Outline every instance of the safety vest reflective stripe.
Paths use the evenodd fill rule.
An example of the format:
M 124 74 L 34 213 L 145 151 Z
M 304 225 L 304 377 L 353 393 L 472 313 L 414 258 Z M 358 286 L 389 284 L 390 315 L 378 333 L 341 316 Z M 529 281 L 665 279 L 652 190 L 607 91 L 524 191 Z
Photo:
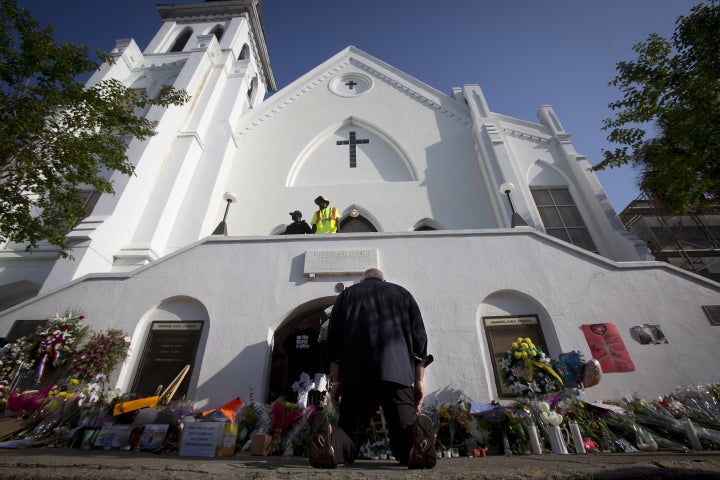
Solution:
M 336 224 L 338 216 L 337 209 L 336 207 L 327 207 L 327 209 L 318 210 L 314 214 L 313 220 L 313 224 L 317 224 L 316 232 L 321 233 L 334 233 L 336 230 Z M 329 210 L 328 215 L 323 218 L 323 214 L 324 210 Z

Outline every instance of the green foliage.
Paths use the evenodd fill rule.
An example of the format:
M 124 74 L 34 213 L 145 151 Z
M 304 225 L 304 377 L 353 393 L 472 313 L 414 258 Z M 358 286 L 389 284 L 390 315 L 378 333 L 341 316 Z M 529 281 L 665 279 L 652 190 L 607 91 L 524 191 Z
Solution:
M 92 189 L 104 193 L 113 193 L 110 175 L 115 171 L 131 176 L 135 168 L 126 156 L 127 141 L 133 137 L 143 140 L 155 135 L 156 122 L 139 116 L 135 113 L 153 105 L 164 107 L 185 104 L 189 98 L 186 92 L 165 86 L 156 98 L 149 98 L 147 94 L 124 86 L 119 80 L 106 80 L 88 88 L 77 80 L 78 76 L 98 69 L 103 62 L 112 60 L 109 55 L 98 52 L 98 60 L 90 59 L 87 47 L 71 43 L 55 44 L 52 26 L 41 27 L 27 9 L 18 8 L 16 0 L 0 0 L 0 241 L 7 240 L 28 245 L 28 249 L 36 248 L 44 240 L 59 248 L 61 256 L 68 256 L 69 245 L 65 236 L 87 213 L 79 188 Z
M 601 170 L 632 163 L 640 168 L 639 188 L 653 194 L 677 213 L 701 211 L 717 204 L 720 193 L 720 34 L 720 5 L 713 1 L 693 7 L 689 16 L 679 16 L 671 42 L 656 34 L 651 34 L 646 41 L 632 47 L 638 55 L 637 60 L 617 63 L 617 75 L 609 84 L 622 90 L 623 98 L 609 105 L 616 115 L 604 121 L 603 130 L 609 131 L 607 139 L 620 146 L 611 151 L 603 151 L 603 160 L 592 169 Z M 647 140 L 645 126 L 654 125 L 658 133 L 655 138 Z

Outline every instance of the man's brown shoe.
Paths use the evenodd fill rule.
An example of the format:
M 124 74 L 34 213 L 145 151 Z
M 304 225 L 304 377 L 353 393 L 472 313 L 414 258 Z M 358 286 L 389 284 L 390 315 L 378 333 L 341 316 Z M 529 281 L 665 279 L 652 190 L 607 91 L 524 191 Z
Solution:
M 322 410 L 317 410 L 313 416 L 311 423 L 309 442 L 309 460 L 311 465 L 315 468 L 333 469 L 338 467 L 331 442 L 331 427 L 326 413 Z
M 429 417 L 423 414 L 418 414 L 413 427 L 413 443 L 408 462 L 408 469 L 426 469 L 433 468 L 437 461 L 435 448 L 436 436 L 433 422 Z

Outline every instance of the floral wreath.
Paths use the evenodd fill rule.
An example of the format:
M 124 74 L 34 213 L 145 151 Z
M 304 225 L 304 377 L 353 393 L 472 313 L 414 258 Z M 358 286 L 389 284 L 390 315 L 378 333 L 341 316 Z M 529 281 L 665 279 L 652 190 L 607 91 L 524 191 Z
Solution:
M 559 376 L 550 365 L 550 359 L 543 353 L 541 348 L 535 345 L 530 338 L 518 338 L 507 351 L 500 361 L 500 374 L 502 382 L 509 387 L 513 393 L 529 396 L 548 393 L 558 390 L 563 382 Z

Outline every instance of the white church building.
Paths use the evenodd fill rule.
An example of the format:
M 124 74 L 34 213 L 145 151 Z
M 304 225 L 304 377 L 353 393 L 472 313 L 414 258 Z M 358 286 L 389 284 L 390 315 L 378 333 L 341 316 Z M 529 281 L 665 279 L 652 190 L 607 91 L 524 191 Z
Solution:
M 571 138 L 550 105 L 540 105 L 536 120 L 513 118 L 491 110 L 479 85 L 467 84 L 443 93 L 351 45 L 278 91 L 271 70 L 258 0 L 231 0 L 157 6 L 163 23 L 144 51 L 131 38 L 116 41 L 114 60 L 89 79 L 89 84 L 112 78 L 152 94 L 167 83 L 193 96 L 186 105 L 151 109 L 142 114 L 159 122 L 156 136 L 143 142 L 129 141 L 128 154 L 136 168 L 135 176 L 113 175 L 115 195 L 88 195 L 95 203 L 91 213 L 70 234 L 73 260 L 60 259 L 49 246 L 28 253 L 22 245 L 4 245 L 0 251 L 0 333 L 10 339 L 24 328 L 68 308 L 81 309 L 94 329 L 120 328 L 129 334 L 132 353 L 115 375 L 118 388 L 145 394 L 170 381 L 186 363 L 192 366 L 178 394 L 213 407 L 235 397 L 263 400 L 289 393 L 296 372 L 320 370 L 317 359 L 292 349 L 315 345 L 315 335 L 337 293 L 356 282 L 367 267 L 379 267 L 389 281 L 403 285 L 414 295 L 423 314 L 434 362 L 425 373 L 429 400 L 453 401 L 460 394 L 479 403 L 510 398 L 498 375 L 497 359 L 517 336 L 530 336 L 552 357 L 575 350 L 608 366 L 599 385 L 583 392 L 588 399 L 615 398 L 627 392 L 654 397 L 686 385 L 719 381 L 720 323 L 715 317 L 720 303 L 720 284 L 653 259 L 644 244 L 623 229 L 586 156 L 575 151 Z M 340 212 L 341 233 L 324 235 L 282 235 L 293 211 L 300 210 L 309 223 L 317 196 L 325 195 Z

